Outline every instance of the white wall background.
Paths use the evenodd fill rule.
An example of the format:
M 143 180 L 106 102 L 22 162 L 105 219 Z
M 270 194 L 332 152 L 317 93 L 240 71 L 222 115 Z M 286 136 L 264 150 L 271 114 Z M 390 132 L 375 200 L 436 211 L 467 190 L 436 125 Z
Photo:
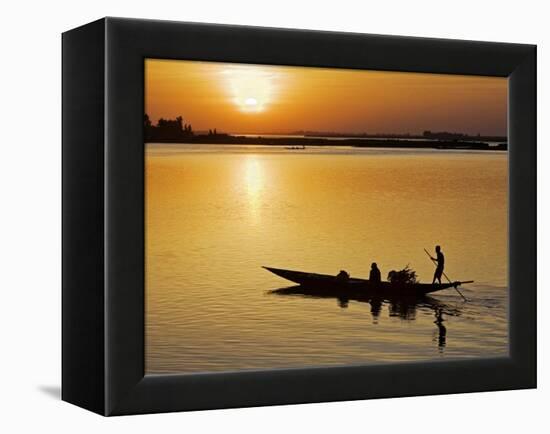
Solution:
M 191 432 L 280 433 L 303 432 L 395 432 L 422 433 L 433 431 L 449 433 L 530 431 L 548 425 L 548 334 L 550 320 L 543 309 L 550 302 L 543 267 L 548 266 L 550 231 L 544 222 L 550 215 L 545 189 L 550 187 L 550 177 L 544 163 L 549 163 L 548 98 L 550 76 L 549 59 L 545 50 L 550 42 L 545 2 L 526 0 L 520 2 L 490 1 L 348 1 L 246 0 L 144 1 L 20 1 L 6 1 L 1 5 L 0 132 L 0 432 L 9 433 L 45 431 L 68 432 L 158 432 L 172 430 Z M 60 372 L 60 228 L 61 32 L 106 15 L 130 17 L 403 35 L 530 43 L 539 45 L 539 255 L 538 263 L 541 276 L 539 287 L 539 390 L 335 403 L 112 418 L 102 418 L 59 400 Z

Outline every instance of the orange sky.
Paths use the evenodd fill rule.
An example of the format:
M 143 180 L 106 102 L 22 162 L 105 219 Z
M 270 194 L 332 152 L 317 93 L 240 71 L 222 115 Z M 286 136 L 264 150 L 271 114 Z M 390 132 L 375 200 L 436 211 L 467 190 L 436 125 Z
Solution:
M 299 130 L 361 133 L 420 133 L 425 130 L 458 132 L 487 135 L 507 135 L 507 78 L 314 68 L 254 65 L 208 62 L 147 59 L 145 63 L 145 110 L 155 124 L 159 117 L 172 118 L 181 115 L 186 123 L 191 123 L 195 131 L 217 128 L 218 132 L 249 133 L 290 132 Z

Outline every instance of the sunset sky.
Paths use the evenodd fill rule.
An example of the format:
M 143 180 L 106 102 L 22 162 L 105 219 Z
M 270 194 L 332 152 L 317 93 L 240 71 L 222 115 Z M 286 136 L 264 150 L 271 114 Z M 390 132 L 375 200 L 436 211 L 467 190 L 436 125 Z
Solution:
M 474 134 L 505 136 L 507 131 L 507 78 L 389 72 L 297 67 L 236 64 L 209 62 L 162 60 L 147 59 L 145 63 L 145 111 L 155 124 L 160 117 L 174 118 L 180 115 L 198 131 L 216 128 L 219 132 L 240 133 L 287 133 L 300 130 L 360 133 L 421 133 L 425 130 L 458 132 Z

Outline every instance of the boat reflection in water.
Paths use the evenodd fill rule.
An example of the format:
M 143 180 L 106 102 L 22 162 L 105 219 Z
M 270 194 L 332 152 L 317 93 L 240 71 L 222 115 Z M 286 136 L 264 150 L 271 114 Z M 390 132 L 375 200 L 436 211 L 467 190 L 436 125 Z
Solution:
M 435 320 L 436 330 L 434 330 L 434 336 L 433 341 L 437 343 L 440 353 L 442 353 L 447 343 L 447 328 L 443 323 L 446 321 L 444 316 L 450 316 L 457 317 L 461 315 L 461 309 L 457 307 L 446 304 L 432 297 L 426 295 L 421 297 L 407 296 L 391 297 L 371 296 L 367 294 L 363 297 L 354 297 L 350 300 L 350 298 L 345 296 L 340 297 L 326 296 L 311 293 L 311 291 L 297 284 L 296 286 L 286 287 L 268 291 L 268 294 L 283 296 L 296 296 L 306 298 L 336 298 L 339 308 L 348 308 L 351 301 L 369 304 L 373 324 L 377 325 L 386 305 L 389 317 L 397 317 L 406 321 L 415 321 L 417 316 L 418 309 L 429 310 L 433 311 Z
M 446 344 L 446 338 L 447 330 L 443 323 L 445 321 L 443 318 L 443 310 L 438 307 L 435 311 L 435 315 L 436 319 L 434 322 L 438 329 L 438 335 L 437 339 L 438 345 L 441 353 Z

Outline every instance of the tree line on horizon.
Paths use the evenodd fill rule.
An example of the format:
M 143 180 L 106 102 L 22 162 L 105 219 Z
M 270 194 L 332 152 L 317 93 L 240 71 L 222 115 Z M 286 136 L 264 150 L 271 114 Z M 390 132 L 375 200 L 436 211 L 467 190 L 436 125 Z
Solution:
M 471 135 L 463 133 L 448 132 L 446 131 L 433 132 L 429 130 L 423 132 L 422 136 L 427 139 L 436 140 L 468 140 L 472 139 L 485 140 L 491 140 L 499 141 L 506 140 L 505 136 L 486 135 L 482 135 L 479 133 L 476 135 Z
M 188 140 L 192 138 L 199 140 L 205 136 L 216 136 L 216 139 L 221 140 L 229 135 L 224 133 L 218 133 L 216 128 L 208 130 L 208 135 L 202 132 L 198 134 L 194 131 L 190 123 L 184 123 L 183 117 L 179 116 L 174 119 L 168 119 L 160 118 L 154 126 L 148 114 L 144 114 L 144 134 L 146 142 L 175 142 Z M 390 138 L 422 138 L 430 140 L 434 140 L 454 142 L 460 141 L 483 140 L 506 141 L 506 137 L 492 136 L 483 136 L 478 133 L 477 136 L 454 132 L 425 130 L 421 135 L 403 134 L 368 134 L 366 133 L 349 135 L 354 137 L 375 138 L 379 137 Z M 313 135 L 340 136 L 346 136 L 350 134 L 336 133 L 317 133 L 305 131 L 301 133 L 306 137 Z
M 178 141 L 188 139 L 194 137 L 195 133 L 190 123 L 184 123 L 183 117 L 179 116 L 174 119 L 168 119 L 160 118 L 154 126 L 149 117 L 146 113 L 144 116 L 144 134 L 146 142 L 163 141 Z M 209 130 L 208 135 L 212 136 L 213 135 L 217 136 L 219 135 L 216 128 Z

